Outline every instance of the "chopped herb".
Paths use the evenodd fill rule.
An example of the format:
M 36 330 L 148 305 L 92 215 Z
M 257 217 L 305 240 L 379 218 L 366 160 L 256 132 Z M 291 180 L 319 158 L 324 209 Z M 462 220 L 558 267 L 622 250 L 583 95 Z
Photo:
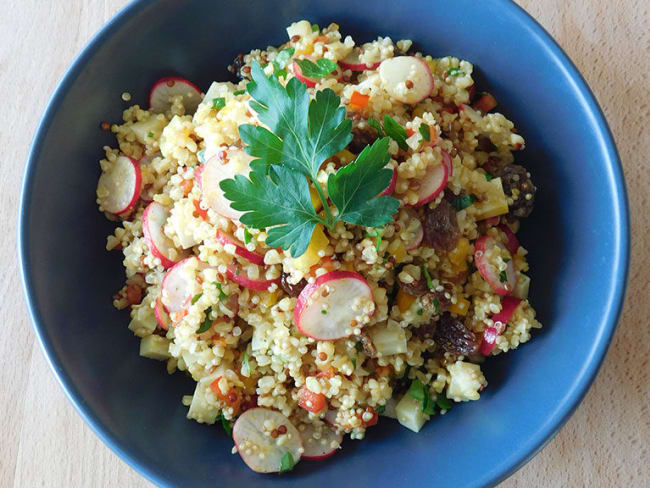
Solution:
M 235 275 L 239 276 L 241 272 L 241 271 L 238 267 L 235 271 Z
M 421 309 L 418 309 L 416 313 L 417 313 L 418 317 L 419 316 L 423 315 L 423 309 L 419 308 Z
M 355 358 L 351 358 L 351 361 L 353 365 L 353 370 L 356 370 L 357 364 L 357 359 Z
M 382 240 L 382 236 L 380 233 L 380 229 L 373 229 L 372 231 L 367 233 L 365 236 L 368 237 L 375 237 L 377 238 L 376 251 L 379 252 Z
M 335 71 L 338 65 L 333 61 L 323 58 L 316 60 L 315 63 L 307 59 L 298 59 L 294 61 L 300 66 L 301 74 L 305 77 L 315 79 L 322 78 Z
M 378 137 L 384 137 L 384 132 L 379 122 L 375 119 L 373 117 L 369 117 L 368 121 L 368 125 L 373 128 L 377 131 Z
M 220 186 L 233 209 L 244 212 L 240 221 L 249 228 L 266 229 L 267 235 L 266 244 L 270 247 L 280 247 L 295 257 L 301 256 L 307 249 L 314 229 L 319 222 L 332 231 L 337 221 L 368 227 L 377 227 L 387 224 L 399 207 L 399 200 L 388 196 L 377 196 L 390 182 L 392 171 L 384 167 L 390 158 L 387 138 L 379 139 L 362 151 L 355 160 L 329 176 L 327 183 L 328 199 L 319 185 L 314 185 L 323 206 L 322 214 L 315 212 L 308 185 L 316 181 L 318 172 L 324 161 L 347 146 L 352 139 L 351 120 L 346 118 L 346 109 L 341 106 L 340 99 L 331 89 L 320 90 L 311 101 L 305 85 L 293 77 L 285 88 L 273 74 L 267 78 L 258 62 L 254 60 L 251 71 L 252 79 L 246 87 L 253 99 L 250 104 L 263 125 L 257 126 L 245 124 L 238 128 L 247 153 L 259 159 L 252 162 L 248 178 L 242 175 L 221 181 Z M 332 211 L 331 204 L 339 211 L 335 216 Z M 278 204 L 282 201 L 282 211 L 278 212 Z
M 196 332 L 198 334 L 204 333 L 210 329 L 212 325 L 212 320 L 210 319 L 210 315 L 212 311 L 212 307 L 210 307 L 206 310 L 205 315 L 205 320 Z
M 217 418 L 221 421 L 222 426 L 229 436 L 232 436 L 232 428 L 231 421 L 227 420 L 223 415 L 221 415 Z
M 408 146 L 406 142 L 407 134 L 406 130 L 393 119 L 393 118 L 386 114 L 384 117 L 384 128 L 386 135 L 396 141 L 399 147 L 404 150 L 408 150 Z
M 510 262 L 510 258 L 505 258 L 502 260 L 506 263 Z
M 456 211 L 460 211 L 468 207 L 478 200 L 474 194 L 468 194 L 470 195 L 465 195 L 457 198 L 453 200 L 452 205 Z
M 290 471 L 294 468 L 295 464 L 292 454 L 288 451 L 282 456 L 281 460 L 280 473 Z
M 491 174 L 486 172 L 485 177 L 487 181 L 490 181 L 495 177 Z
M 243 365 L 245 366 L 249 373 L 250 373 L 251 369 L 250 366 L 249 359 L 247 351 L 244 351 L 243 358 Z
M 355 348 L 357 352 L 361 352 L 363 348 L 362 344 L 359 342 L 358 341 L 355 345 Z
M 221 109 L 226 106 L 226 102 L 224 97 L 220 97 L 218 98 L 213 98 L 212 101 L 212 109 L 220 110 Z
M 377 408 L 377 413 L 380 415 L 384 413 L 386 409 L 386 406 L 384 405 L 382 405 Z
M 327 310 L 321 310 L 321 314 L 326 315 L 327 315 L 328 311 L 327 313 Z
M 424 274 L 426 281 L 427 287 L 429 290 L 433 290 L 433 284 L 432 279 L 426 267 L 422 266 L 421 269 L 423 274 Z
M 477 269 L 473 262 L 468 260 L 467 262 L 468 270 L 469 274 L 471 274 L 478 270 Z
M 463 76 L 465 75 L 465 72 L 459 68 L 457 67 L 452 67 L 454 68 L 450 68 L 447 72 L 447 75 L 452 77 Z
M 508 278 L 507 277 L 506 271 L 501 271 L 499 274 L 499 279 L 501 283 L 503 283 L 507 282 Z
M 197 154 L 197 159 L 198 159 L 200 163 L 205 163 L 205 149 L 201 149 Z
M 233 91 L 233 95 L 237 96 L 242 95 L 246 93 L 246 90 L 238 90 L 234 92 Z
M 147 137 L 150 138 L 154 137 L 153 131 L 152 133 L 151 131 L 147 133 Z
M 286 67 L 289 61 L 295 53 L 295 49 L 291 47 L 279 51 L 273 61 L 273 65 L 275 69 L 282 69 Z
M 439 301 L 436 299 L 433 300 L 434 308 L 434 313 L 437 314 L 439 313 Z
M 215 281 L 213 283 L 217 288 L 219 291 L 219 301 L 224 300 L 228 298 L 228 295 L 223 291 L 221 283 Z
M 312 32 L 318 32 L 320 29 L 318 24 L 312 24 L 311 28 L 312 30 Z
M 251 242 L 252 238 L 252 236 L 249 231 L 245 226 L 244 229 L 244 240 L 246 245 L 247 245 Z
M 422 403 L 422 412 L 428 415 L 432 415 L 435 414 L 435 404 L 432 400 L 428 389 L 420 380 L 416 378 L 412 382 L 407 393 L 413 398 L 418 401 Z
M 451 401 L 447 398 L 445 393 L 439 393 L 437 397 L 436 402 L 437 406 L 442 410 L 450 410 L 452 406 L 452 405 Z
M 422 138 L 420 141 L 420 143 L 424 141 L 429 142 L 430 140 L 430 126 L 427 124 L 421 123 L 419 127 L 419 131 L 422 136 Z
M 203 294 L 204 293 L 199 293 L 192 298 L 191 303 L 193 305 L 200 299 Z

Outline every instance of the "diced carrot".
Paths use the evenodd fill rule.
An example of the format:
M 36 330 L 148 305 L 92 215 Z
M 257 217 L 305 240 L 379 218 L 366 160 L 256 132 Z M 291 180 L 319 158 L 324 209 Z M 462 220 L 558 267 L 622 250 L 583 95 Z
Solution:
M 461 315 L 465 316 L 469 310 L 470 302 L 466 299 L 462 297 L 458 297 L 456 303 L 452 303 L 450 307 L 449 306 L 449 311 L 457 315 Z
M 373 407 L 369 406 L 364 413 L 360 414 L 361 415 L 358 414 L 361 420 L 363 425 L 366 427 L 368 427 L 376 425 L 378 421 L 378 413 Z M 367 413 L 370 413 L 373 417 L 368 420 L 364 420 L 363 416 Z
M 369 95 L 364 95 L 356 91 L 354 91 L 350 99 L 350 105 L 361 109 L 366 107 L 368 103 L 369 99 Z
M 328 37 L 324 35 L 320 35 L 322 36 L 319 36 L 314 39 L 314 43 L 318 42 L 322 42 L 327 43 L 328 39 Z
M 142 289 L 140 286 L 133 284 L 129 284 L 126 288 L 126 297 L 129 305 L 133 305 L 138 304 L 142 301 Z
M 315 393 L 311 391 L 305 387 L 302 387 L 300 391 L 299 406 L 313 413 L 317 413 L 321 411 L 327 407 L 327 402 L 325 396 L 321 393 Z
M 316 271 L 320 268 L 324 268 L 327 272 L 334 271 L 335 267 L 334 266 L 334 262 L 331 257 L 327 256 L 321 258 L 319 262 L 315 265 L 310 268 L 309 274 L 314 275 Z
M 219 376 L 210 384 L 210 388 L 217 396 L 220 400 L 224 401 L 227 405 L 231 407 L 237 412 L 242 402 L 242 398 L 240 394 L 236 389 L 231 387 L 225 394 L 221 391 L 219 384 L 222 377 L 223 376 Z
M 387 365 L 388 366 L 377 366 L 375 370 L 375 372 L 377 376 L 384 377 L 389 375 L 391 370 L 391 367 Z
M 181 188 L 183 189 L 184 195 L 185 196 L 186 196 L 192 191 L 193 185 L 193 180 L 191 179 L 186 179 L 181 182 Z
M 195 209 L 194 215 L 206 221 L 208 220 L 208 212 L 200 207 L 200 201 L 195 199 L 194 198 L 193 202 Z
M 485 93 L 475 102 L 473 103 L 472 108 L 481 112 L 486 113 L 493 109 L 497 106 L 497 102 L 495 98 L 490 93 Z
M 407 137 L 410 137 L 415 134 L 415 131 L 413 129 L 409 128 L 406 129 Z
M 330 366 L 327 370 L 319 372 L 316 376 L 316 377 L 321 378 L 326 378 L 330 379 L 334 376 L 335 372 L 333 367 Z

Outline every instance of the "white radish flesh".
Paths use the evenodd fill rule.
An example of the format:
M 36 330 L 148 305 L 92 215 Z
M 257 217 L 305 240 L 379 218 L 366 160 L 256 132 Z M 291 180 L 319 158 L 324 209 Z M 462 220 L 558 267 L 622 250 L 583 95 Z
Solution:
M 415 206 L 425 205 L 435 199 L 445 188 L 447 184 L 449 176 L 448 166 L 443 163 L 433 167 L 429 167 L 423 178 L 420 181 L 420 186 L 417 191 L 419 200 L 415 203 Z
M 219 186 L 221 182 L 226 179 L 232 179 L 235 175 L 240 174 L 247 176 L 250 170 L 250 163 L 253 158 L 247 154 L 242 149 L 236 148 L 231 148 L 227 151 L 221 150 L 204 164 L 200 175 L 201 187 L 204 203 L 219 214 L 234 221 L 238 221 L 243 212 L 231 208 L 229 200 L 225 198 L 223 190 Z
M 192 82 L 180 77 L 164 77 L 155 82 L 150 92 L 149 99 L 150 110 L 156 113 L 163 113 L 168 111 L 172 105 L 172 98 L 178 96 L 183 96 L 182 101 L 186 114 L 193 114 L 196 110 L 201 101 L 201 92 Z
M 349 69 L 349 70 L 359 72 L 367 70 L 373 70 L 380 66 L 380 62 L 373 63 L 369 66 L 364 63 L 360 60 L 360 52 L 358 48 L 352 51 L 349 55 L 339 62 L 340 65 L 344 70 Z
M 250 409 L 241 414 L 233 426 L 233 437 L 237 450 L 245 464 L 255 472 L 264 473 L 279 472 L 282 465 L 282 458 L 289 453 L 295 464 L 300 460 L 303 450 L 300 434 L 287 417 L 274 410 L 259 407 Z M 270 434 L 282 426 L 286 429 L 286 433 L 274 437 Z
M 163 278 L 161 285 L 163 296 L 162 302 L 165 309 L 171 316 L 186 309 L 189 304 L 194 292 L 196 283 L 192 273 L 188 273 L 187 267 L 194 265 L 193 260 L 199 261 L 197 257 L 189 257 L 179 262 L 169 269 Z
M 324 422 L 319 422 L 316 424 L 303 424 L 299 429 L 304 450 L 302 458 L 308 460 L 320 460 L 328 458 L 336 452 L 340 447 L 343 436 L 332 427 Z
M 237 284 L 245 288 L 262 291 L 268 290 L 269 287 L 274 284 L 279 285 L 280 281 L 280 278 L 269 280 L 262 280 L 249 278 L 242 270 L 231 265 L 227 266 L 226 274 L 227 278 Z
M 381 64 L 378 70 L 383 86 L 391 97 L 402 103 L 411 104 L 416 104 L 429 96 L 433 90 L 434 86 L 434 81 L 429 66 L 424 60 L 413 56 L 400 56 L 384 60 Z
M 364 319 L 372 315 L 375 308 L 371 289 L 365 279 L 358 273 L 347 271 L 333 271 L 320 276 L 312 283 L 306 286 L 300 294 L 294 309 L 294 320 L 301 333 L 318 340 L 334 340 L 349 336 L 353 333 L 353 328 L 363 326 Z
M 234 237 L 225 231 L 217 230 L 216 240 L 224 246 L 229 245 L 234 246 L 236 254 L 242 257 L 252 263 L 260 266 L 264 266 L 264 256 L 248 250 L 245 246 Z
M 142 221 L 143 233 L 147 244 L 152 254 L 161 261 L 162 267 L 169 268 L 185 256 L 177 251 L 175 260 L 170 257 L 175 248 L 172 240 L 164 234 L 163 228 L 170 214 L 168 208 L 157 202 L 151 202 L 144 211 Z
M 101 209 L 107 212 L 117 215 L 123 214 L 131 210 L 135 205 L 140 195 L 142 180 L 140 167 L 138 161 L 123 155 L 117 158 L 105 172 L 103 172 L 98 181 L 97 194 Z

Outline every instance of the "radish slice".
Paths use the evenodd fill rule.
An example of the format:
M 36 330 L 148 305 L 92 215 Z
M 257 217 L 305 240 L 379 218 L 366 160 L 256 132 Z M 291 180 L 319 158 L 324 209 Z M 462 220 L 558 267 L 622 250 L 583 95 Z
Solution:
M 235 247 L 235 253 L 254 264 L 261 266 L 264 266 L 264 256 L 250 251 L 235 238 L 226 232 L 217 229 L 216 240 L 224 246 L 231 245 Z
M 331 409 L 324 414 L 323 420 L 333 427 L 336 427 L 335 422 L 337 415 L 337 410 Z
M 123 155 L 118 157 L 108 169 L 108 170 L 102 173 L 98 181 L 97 192 L 100 208 L 105 211 L 117 215 L 124 214 L 132 209 L 135 205 L 140 195 L 142 180 L 140 167 L 137 161 L 132 158 Z
M 302 458 L 308 460 L 322 460 L 331 456 L 339 449 L 343 439 L 342 435 L 329 425 L 320 421 L 318 424 L 303 424 L 299 429 L 304 450 Z
M 155 82 L 150 92 L 149 99 L 150 110 L 156 113 L 163 113 L 168 111 L 172 105 L 172 98 L 178 96 L 183 96 L 182 102 L 185 109 L 186 114 L 193 114 L 196 110 L 201 101 L 201 92 L 194 84 L 184 78 L 172 76 L 162 78 Z
M 475 243 L 474 259 L 475 264 L 481 275 L 488 283 L 497 294 L 504 296 L 512 293 L 516 285 L 517 279 L 511 255 L 503 245 L 490 236 L 481 236 Z M 506 269 L 500 272 L 497 268 L 494 263 L 499 256 L 507 260 Z
M 489 326 L 484 330 L 483 339 L 479 349 L 481 353 L 487 356 L 490 354 L 495 346 L 497 337 L 502 333 L 506 325 L 521 302 L 521 300 L 517 298 L 509 296 L 505 296 L 502 302 L 502 307 L 500 312 L 492 316 L 494 326 Z
M 520 246 L 519 242 L 516 236 L 507 225 L 503 224 L 497 227 L 504 232 L 506 236 L 507 240 L 506 245 L 505 243 L 506 248 L 511 252 L 509 253 L 515 254 Z
M 163 293 L 162 303 L 166 311 L 172 316 L 176 313 L 185 310 L 190 302 L 194 289 L 195 281 L 187 275 L 185 270 L 188 265 L 192 264 L 192 260 L 198 260 L 197 256 L 192 256 L 177 263 L 169 269 L 163 278 L 161 285 L 161 289 Z
M 280 278 L 272 280 L 258 280 L 250 278 L 237 268 L 233 266 L 228 266 L 226 272 L 227 278 L 237 284 L 245 288 L 262 291 L 267 290 L 271 285 L 275 284 L 279 285 L 280 281 Z
M 298 63 L 294 60 L 292 67 L 293 72 L 295 76 L 309 88 L 314 88 L 321 78 L 310 78 L 303 75 L 300 67 Z M 327 75 L 327 77 L 335 77 L 337 80 L 341 78 L 342 74 L 340 67 L 337 67 L 334 71 Z
M 448 177 L 450 178 L 453 174 L 453 166 L 451 157 L 446 150 L 441 150 L 443 164 L 447 167 L 448 171 Z
M 196 184 L 199 188 L 201 187 L 202 179 L 202 173 L 205 166 L 206 165 L 201 165 L 197 167 L 196 167 L 194 171 L 194 180 Z
M 159 324 L 162 329 L 167 330 L 173 325 L 171 319 L 167 313 L 164 309 L 161 298 L 160 296 L 156 298 L 154 310 L 154 315 L 158 324 Z
M 347 271 L 333 271 L 318 277 L 315 281 L 304 288 L 298 297 L 294 312 L 294 320 L 300 332 L 309 337 L 319 340 L 334 340 L 349 336 L 353 333 L 353 326 L 363 326 L 364 322 L 359 317 L 368 317 L 374 313 L 375 306 L 371 290 L 366 280 L 358 273 Z
M 390 181 L 389 185 L 378 195 L 381 196 L 391 196 L 394 191 L 396 184 L 398 175 L 397 170 L 398 169 L 393 169 L 393 174 Z
M 241 174 L 247 176 L 250 170 L 250 162 L 254 159 L 241 149 L 237 148 L 231 148 L 227 151 L 223 150 L 211 158 L 203 165 L 203 169 L 200 174 L 201 187 L 204 203 L 219 214 L 234 221 L 238 221 L 243 212 L 231 208 L 229 200 L 224 197 L 224 192 L 219 186 L 222 180 L 234 178 L 235 174 Z
M 185 256 L 181 253 L 177 253 L 178 257 L 175 261 L 170 256 L 170 251 L 175 248 L 173 241 L 163 233 L 163 227 L 169 217 L 169 209 L 158 202 L 153 202 L 148 205 L 143 214 L 142 219 L 142 227 L 145 240 L 153 256 L 160 259 L 162 267 L 169 268 Z
M 373 70 L 380 66 L 380 62 L 373 63 L 369 66 L 364 63 L 360 61 L 360 53 L 359 48 L 355 49 L 347 56 L 342 60 L 338 62 L 342 69 L 347 70 L 347 69 L 358 72 L 369 70 Z
M 407 237 L 404 241 L 405 248 L 408 250 L 413 250 L 420 246 L 423 239 L 423 226 L 416 213 L 412 208 L 406 206 L 405 210 L 409 216 L 410 220 L 407 225 L 409 225 L 407 229 L 410 237 Z M 413 220 L 416 224 L 415 230 L 411 228 Z M 400 237 L 403 238 L 401 234 Z
M 233 439 L 238 452 L 245 464 L 255 472 L 264 473 L 279 472 L 282 464 L 282 458 L 289 452 L 295 464 L 300 460 L 303 450 L 300 434 L 288 418 L 276 411 L 266 408 L 257 407 L 247 410 L 239 416 L 233 427 Z M 275 438 L 271 436 L 271 432 L 283 425 L 286 429 L 286 433 Z
M 401 56 L 384 60 L 380 65 L 378 70 L 382 83 L 384 87 L 391 97 L 402 103 L 409 104 L 416 104 L 429 96 L 433 90 L 434 86 L 434 81 L 428 64 L 422 59 L 411 56 Z
M 449 176 L 449 172 L 448 165 L 444 163 L 444 156 L 443 159 L 443 164 L 428 168 L 426 173 L 420 182 L 420 186 L 417 192 L 419 199 L 414 205 L 415 206 L 425 205 L 435 199 L 445 188 L 447 184 Z

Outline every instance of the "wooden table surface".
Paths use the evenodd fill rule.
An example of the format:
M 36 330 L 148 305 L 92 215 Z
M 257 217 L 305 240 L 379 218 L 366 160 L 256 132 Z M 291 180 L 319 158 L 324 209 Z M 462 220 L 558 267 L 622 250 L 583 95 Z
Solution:
M 505 487 L 641 487 L 650 485 L 650 362 L 650 299 L 648 271 L 650 267 L 650 211 L 647 193 L 650 188 L 650 25 L 648 0 L 522 0 L 518 1 L 555 37 L 580 69 L 596 95 L 614 132 L 624 165 L 630 197 L 633 230 L 632 261 L 627 299 L 620 325 L 601 372 L 581 406 L 554 440 L 538 456 L 500 486 Z M 7 336 L 0 343 L 0 412 L 0 487 L 141 487 L 152 486 L 99 441 L 65 398 L 34 339 L 23 298 L 18 273 L 15 236 L 18 196 L 29 142 L 50 95 L 65 69 L 90 38 L 127 0 L 67 0 L 62 2 L 35 0 L 0 0 L 0 83 L 9 95 L 2 111 L 0 126 L 0 169 L 0 228 L 7 230 L 0 235 L 0 324 Z

